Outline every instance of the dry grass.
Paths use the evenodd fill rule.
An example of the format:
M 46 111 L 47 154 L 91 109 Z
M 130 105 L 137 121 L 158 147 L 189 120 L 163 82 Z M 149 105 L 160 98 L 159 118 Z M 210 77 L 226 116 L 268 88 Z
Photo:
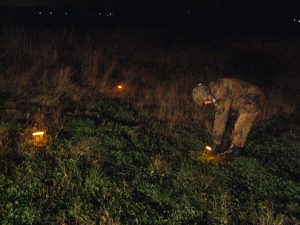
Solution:
M 1 148 L 0 154 L 4 153 L 8 147 L 10 143 L 10 138 L 9 129 L 5 127 L 0 127 L 0 150 Z
M 97 91 L 114 98 L 121 98 L 138 106 L 152 108 L 153 113 L 160 119 L 165 120 L 173 124 L 182 124 L 197 121 L 204 121 L 205 113 L 198 109 L 192 100 L 191 93 L 193 86 L 199 82 L 208 81 L 213 78 L 221 77 L 229 57 L 237 52 L 245 54 L 255 51 L 263 52 L 267 55 L 275 56 L 281 62 L 280 79 L 275 84 L 268 88 L 268 107 L 264 115 L 265 120 L 281 113 L 293 113 L 296 109 L 296 105 L 288 99 L 292 96 L 296 96 L 299 90 L 299 81 L 296 77 L 298 70 L 295 58 L 300 42 L 292 40 L 283 41 L 278 38 L 255 37 L 239 39 L 231 38 L 208 41 L 203 40 L 193 41 L 183 35 L 170 40 L 158 35 L 117 30 L 106 33 L 92 33 L 88 35 L 70 30 L 64 30 L 53 33 L 47 29 L 32 33 L 20 28 L 2 32 L 2 43 L 0 48 L 4 53 L 0 60 L 5 61 L 4 72 L 0 73 L 1 88 L 11 90 L 29 97 L 30 102 L 53 108 L 59 107 L 61 97 L 66 95 L 75 102 L 79 102 L 83 97 Z M 115 87 L 122 83 L 125 88 L 121 92 Z M 281 91 L 277 87 L 284 87 Z M 300 97 L 294 97 L 294 101 Z
M 255 223 L 263 225 L 281 225 L 288 224 L 288 220 L 289 220 L 286 215 L 280 214 L 276 215 L 273 210 L 272 207 L 263 207 L 261 213 L 262 214 L 257 217 L 258 220 L 260 220 L 255 222 Z M 294 224 L 299 224 L 298 222 L 294 221 L 292 221 L 296 223 Z

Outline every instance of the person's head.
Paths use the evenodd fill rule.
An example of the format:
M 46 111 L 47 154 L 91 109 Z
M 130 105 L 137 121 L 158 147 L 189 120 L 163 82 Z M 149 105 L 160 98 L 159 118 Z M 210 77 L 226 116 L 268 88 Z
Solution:
M 193 90 L 193 98 L 196 103 L 200 105 L 211 105 L 209 104 L 213 103 L 213 98 L 210 93 L 210 90 L 208 86 L 201 83 L 200 82 Z

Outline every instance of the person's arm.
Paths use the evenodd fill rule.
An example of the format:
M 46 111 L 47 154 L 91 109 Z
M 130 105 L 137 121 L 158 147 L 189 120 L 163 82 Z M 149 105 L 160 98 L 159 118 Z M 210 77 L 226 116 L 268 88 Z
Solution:
M 227 121 L 231 106 L 231 99 L 229 98 L 223 98 L 225 99 L 221 99 L 217 100 L 216 105 L 216 109 L 213 128 L 213 133 L 212 137 L 213 139 L 213 143 L 216 145 L 220 145 L 222 141 L 222 139 L 225 129 Z

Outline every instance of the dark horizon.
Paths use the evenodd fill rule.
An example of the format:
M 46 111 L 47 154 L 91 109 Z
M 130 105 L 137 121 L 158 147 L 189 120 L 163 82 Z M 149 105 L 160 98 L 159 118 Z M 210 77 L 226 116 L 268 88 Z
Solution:
M 283 32 L 294 32 L 299 29 L 299 25 L 298 21 L 300 17 L 291 11 L 273 11 L 269 10 L 267 13 L 259 12 L 255 12 L 251 10 L 247 11 L 235 11 L 230 13 L 227 11 L 220 11 L 216 9 L 204 10 L 206 9 L 174 8 L 166 8 L 162 7 L 158 9 L 149 7 L 143 8 L 125 8 L 108 6 L 98 7 L 45 7 L 26 7 L 0 6 L 0 18 L 4 18 L 3 21 L 9 24 L 19 24 L 28 25 L 41 24 L 41 25 L 50 23 L 58 25 L 71 24 L 87 24 L 92 26 L 100 24 L 115 25 L 117 24 L 136 25 L 147 27 L 151 26 L 166 27 L 170 26 L 174 28 L 180 25 L 179 28 L 186 27 L 196 28 L 199 26 L 210 29 L 222 29 L 226 30 L 228 28 L 243 32 L 248 30 L 254 30 Z

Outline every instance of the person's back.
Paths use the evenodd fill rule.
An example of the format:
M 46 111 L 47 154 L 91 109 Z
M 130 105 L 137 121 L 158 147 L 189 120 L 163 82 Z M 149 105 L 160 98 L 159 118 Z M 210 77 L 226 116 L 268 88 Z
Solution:
M 241 113 L 260 111 L 264 108 L 265 96 L 263 92 L 256 86 L 248 82 L 233 78 L 223 78 L 215 81 L 210 82 L 209 85 L 211 93 L 217 102 L 221 99 L 226 99 L 230 100 L 231 104 L 231 109 L 236 110 Z

